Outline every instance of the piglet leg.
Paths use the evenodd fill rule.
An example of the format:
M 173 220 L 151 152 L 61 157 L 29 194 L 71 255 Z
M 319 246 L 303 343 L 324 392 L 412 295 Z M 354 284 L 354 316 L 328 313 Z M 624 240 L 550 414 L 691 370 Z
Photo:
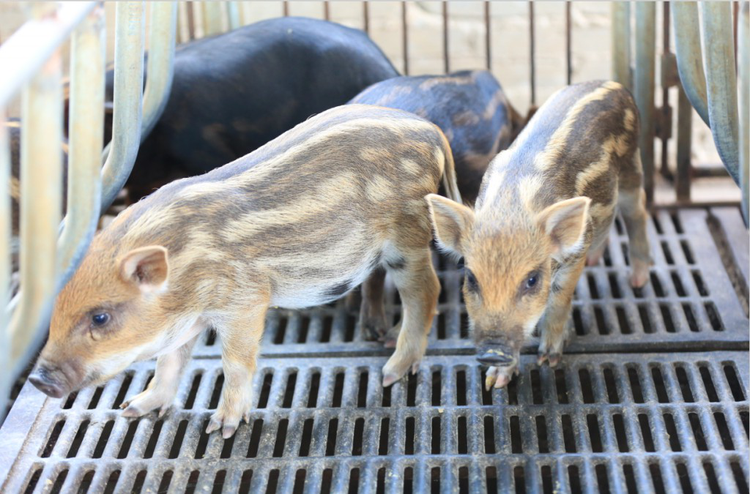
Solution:
M 539 323 L 540 335 L 541 336 L 538 354 L 538 364 L 540 365 L 547 361 L 551 367 L 556 366 L 560 361 L 568 333 L 567 323 L 571 310 L 573 296 L 577 282 L 583 270 L 586 260 L 584 256 L 559 270 L 552 282 L 552 286 L 549 297 L 547 307 Z
M 191 357 L 192 350 L 199 336 L 197 335 L 176 350 L 158 357 L 154 376 L 146 390 L 125 402 L 119 407 L 124 409 L 122 416 L 127 417 L 139 417 L 157 409 L 160 418 L 168 411 L 172 404 L 179 386 L 180 380 L 185 368 Z
M 360 324 L 366 339 L 376 341 L 382 338 L 386 333 L 388 329 L 385 311 L 384 290 L 386 271 L 381 268 L 376 268 L 362 285 L 362 301 L 360 315 Z
M 224 439 L 231 437 L 239 426 L 241 420 L 249 421 L 249 413 L 252 406 L 252 378 L 256 369 L 256 363 L 267 310 L 267 304 L 255 306 L 247 310 L 215 322 L 215 326 L 220 337 L 222 349 L 222 363 L 225 380 L 220 401 L 216 412 L 212 415 L 205 433 L 209 433 L 221 429 Z
M 427 338 L 435 312 L 440 286 L 437 276 L 432 266 L 429 248 L 414 249 L 410 256 L 404 255 L 405 263 L 397 268 L 389 267 L 388 269 L 400 294 L 403 309 L 402 318 L 402 326 L 398 338 L 395 351 L 383 368 L 383 386 L 388 387 L 405 375 L 411 369 L 413 373 L 424 355 L 427 345 Z
M 628 234 L 631 271 L 630 283 L 632 287 L 639 288 L 645 285 L 649 278 L 649 268 L 651 264 L 650 250 L 646 227 L 648 216 L 645 206 L 645 193 L 641 187 L 633 189 L 620 191 L 618 205 L 623 217 Z

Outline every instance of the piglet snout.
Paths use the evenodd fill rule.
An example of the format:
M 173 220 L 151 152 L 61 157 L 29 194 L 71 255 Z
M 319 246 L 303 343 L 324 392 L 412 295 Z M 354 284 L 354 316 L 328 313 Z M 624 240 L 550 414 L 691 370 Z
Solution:
M 481 348 L 477 357 L 477 359 L 480 363 L 491 366 L 504 367 L 510 367 L 516 363 L 514 352 L 508 348 L 500 346 L 489 347 Z
M 34 386 L 47 395 L 54 398 L 60 398 L 64 396 L 65 392 L 62 385 L 50 376 L 50 372 L 46 369 L 41 367 L 35 370 L 29 377 L 29 380 Z

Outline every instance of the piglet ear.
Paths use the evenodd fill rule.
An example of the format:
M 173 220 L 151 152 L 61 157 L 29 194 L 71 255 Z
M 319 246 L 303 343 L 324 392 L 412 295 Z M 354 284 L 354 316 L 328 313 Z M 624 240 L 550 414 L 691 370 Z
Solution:
M 161 246 L 149 246 L 132 250 L 121 259 L 120 264 L 121 275 L 125 281 L 132 283 L 145 292 L 153 292 L 162 289 L 166 284 L 169 269 L 168 262 L 168 253 L 167 249 Z
M 588 219 L 591 199 L 587 197 L 577 197 L 558 202 L 548 207 L 537 216 L 537 224 L 550 238 L 553 249 L 552 256 L 559 258 L 572 254 L 582 247 Z
M 475 215 L 473 210 L 463 205 L 451 200 L 435 194 L 430 194 L 426 196 L 429 207 L 431 221 L 434 228 L 438 244 L 441 248 L 449 253 L 460 256 L 464 255 L 462 241 L 469 232 L 474 222 Z

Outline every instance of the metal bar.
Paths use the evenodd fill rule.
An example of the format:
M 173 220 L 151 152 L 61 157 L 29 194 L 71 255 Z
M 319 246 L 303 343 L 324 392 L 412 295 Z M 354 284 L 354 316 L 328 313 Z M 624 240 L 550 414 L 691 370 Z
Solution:
M 738 70 L 740 93 L 739 97 L 740 129 L 740 181 L 742 192 L 742 210 L 746 226 L 750 223 L 750 6 L 749 2 L 743 2 L 739 15 L 738 24 Z
M 330 19 L 330 2 L 328 1 L 324 1 L 323 4 L 323 8 L 324 20 L 329 21 Z
M 363 28 L 365 32 L 369 35 L 370 33 L 370 24 L 369 9 L 369 5 L 368 1 L 364 1 L 363 4 L 363 20 L 364 24 Z
M 62 140 L 63 107 L 62 102 L 62 59 L 60 51 L 56 50 L 24 90 L 22 101 L 21 170 L 20 230 L 21 236 L 20 265 L 21 286 L 24 291 L 18 306 L 12 315 L 10 327 L 11 343 L 11 375 L 15 376 L 38 346 L 51 310 L 56 283 L 56 245 L 61 215 L 62 187 L 62 157 L 59 144 Z M 35 4 L 33 8 L 39 16 L 39 10 L 46 9 L 45 4 Z M 45 136 L 41 142 L 38 136 Z
M 101 194 L 100 172 L 104 118 L 102 111 L 105 95 L 106 42 L 104 13 L 102 8 L 97 8 L 73 34 L 71 49 L 70 113 L 67 212 L 58 246 L 59 259 L 58 268 L 60 275 L 56 287 L 58 291 L 63 288 L 80 263 L 94 235 L 98 223 Z
M 444 67 L 444 71 L 447 75 L 450 71 L 449 54 L 449 30 L 448 26 L 449 22 L 448 11 L 448 1 L 441 1 L 442 5 L 443 35 L 443 47 Z
M 491 45 L 491 21 L 490 2 L 485 0 L 484 5 L 484 12 L 485 34 L 486 62 L 486 70 L 491 71 L 492 64 Z
M 631 55 L 630 52 L 630 6 L 629 2 L 618 1 L 611 3 L 612 13 L 612 78 L 629 89 L 632 89 L 632 84 L 630 62 Z
M 530 77 L 531 99 L 531 106 L 536 107 L 536 85 L 535 62 L 535 33 L 534 10 L 534 6 L 533 2 L 529 2 L 529 25 L 530 47 Z
M 565 11 L 566 19 L 565 17 L 566 35 L 566 81 L 567 85 L 571 85 L 572 81 L 572 43 L 571 2 L 566 0 L 565 5 Z
M 149 47 L 147 71 L 147 82 L 143 98 L 143 121 L 141 133 L 141 143 L 146 138 L 160 117 L 166 105 L 173 80 L 174 55 L 176 38 L 177 2 L 156 2 L 151 5 L 151 20 L 149 30 Z
M 187 12 L 189 40 L 195 39 L 196 35 L 196 23 L 195 4 L 192 2 L 187 2 Z
M 404 75 L 409 75 L 408 43 L 408 34 L 407 11 L 407 5 L 405 1 L 401 1 L 402 9 L 402 44 L 404 64 Z
M 283 16 L 286 17 L 290 15 L 289 6 L 289 2 L 285 0 L 284 2 L 283 0 Z
M 223 11 L 221 3 L 217 1 L 207 1 L 201 2 L 203 17 L 204 37 L 211 36 L 222 33 L 224 31 L 223 20 Z
M 102 171 L 102 213 L 107 209 L 122 188 L 131 171 L 139 148 L 141 128 L 141 105 L 143 88 L 144 2 L 117 2 L 115 53 L 114 95 L 113 136 L 112 147 Z
M 639 144 L 644 172 L 644 186 L 648 204 L 653 203 L 654 177 L 654 136 L 655 132 L 654 111 L 655 76 L 655 42 L 656 30 L 655 21 L 656 5 L 652 2 L 638 2 L 636 6 L 636 39 L 635 90 L 634 94 L 641 118 L 641 132 L 639 138 Z
M 242 23 L 239 3 L 235 1 L 228 1 L 227 4 L 227 16 L 230 30 L 236 29 L 242 26 Z
M 0 398 L 0 407 L 5 407 L 5 401 L 9 394 L 12 381 L 11 372 L 10 334 L 7 329 L 9 320 L 7 311 L 3 309 L 7 306 L 11 295 L 10 291 L 11 277 L 11 215 L 10 200 L 5 191 L 9 191 L 11 163 L 8 127 L 2 124 L 7 118 L 5 108 L 0 108 L 0 191 L 3 191 L 0 202 Z
M 723 2 L 700 2 L 701 26 L 701 42 L 704 54 L 703 60 L 708 101 L 708 108 L 710 125 L 717 150 L 726 168 L 736 183 L 740 184 L 738 147 L 739 135 L 738 131 L 739 119 L 737 101 L 737 82 L 731 26 L 731 4 Z
M 693 106 L 706 124 L 709 125 L 707 102 L 706 82 L 702 62 L 702 54 L 697 6 L 695 2 L 674 2 L 671 6 L 671 14 L 675 38 L 675 50 L 680 77 L 687 96 Z
M 241 26 L 245 26 L 251 23 L 252 15 L 252 3 L 248 1 L 243 1 L 239 2 L 240 7 L 240 12 Z
M 693 110 L 689 100 L 681 84 L 678 88 L 677 143 L 677 150 L 675 184 L 676 197 L 678 201 L 689 201 L 691 189 L 691 176 L 692 112 Z
M 85 2 L 64 4 L 55 17 L 41 17 L 30 21 L 21 26 L 17 31 L 0 46 L 0 66 L 6 77 L 0 77 L 0 107 L 7 107 L 10 101 L 21 89 L 32 78 L 55 51 L 60 44 L 67 38 L 75 27 L 95 6 L 96 2 Z M 13 74 L 12 78 L 6 75 Z
M 665 1 L 662 4 L 663 11 L 662 20 L 662 48 L 663 54 L 661 67 L 662 75 L 662 83 L 661 118 L 661 122 L 662 126 L 666 125 L 670 115 L 669 98 L 669 85 L 665 83 L 665 79 L 664 75 L 667 69 L 664 62 L 667 56 L 670 52 L 670 33 L 669 10 L 670 12 L 669 2 Z M 660 172 L 664 177 L 670 178 L 670 173 L 668 163 L 668 143 L 671 136 L 667 134 L 662 127 L 660 134 L 661 147 Z

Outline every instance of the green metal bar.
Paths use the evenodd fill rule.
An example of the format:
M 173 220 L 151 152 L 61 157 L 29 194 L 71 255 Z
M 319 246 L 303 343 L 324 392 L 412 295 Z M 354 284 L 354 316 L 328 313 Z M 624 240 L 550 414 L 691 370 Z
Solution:
M 73 35 L 71 49 L 70 113 L 67 212 L 62 233 L 58 244 L 60 275 L 56 289 L 61 290 L 80 263 L 95 233 L 98 222 L 101 197 L 100 173 L 104 116 L 100 108 L 104 107 L 106 50 L 105 23 L 103 9 L 99 8 L 80 25 Z
M 654 179 L 654 136 L 655 132 L 654 109 L 655 77 L 655 38 L 656 34 L 655 23 L 656 2 L 637 2 L 636 7 L 636 34 L 635 90 L 634 95 L 640 113 L 641 131 L 639 138 L 639 144 L 644 172 L 644 187 L 648 203 L 653 203 Z
M 113 133 L 111 148 L 102 171 L 102 191 L 101 212 L 105 212 L 124 185 L 131 172 L 139 148 L 141 129 L 143 81 L 144 13 L 143 1 L 136 2 L 118 2 L 116 6 L 116 22 Z
M 10 150 L 8 128 L 0 123 L 0 196 L 3 200 L 0 200 L 0 407 L 5 407 L 5 399 L 9 396 L 12 380 L 10 342 L 10 334 L 8 330 L 9 319 L 8 314 L 4 309 L 10 300 L 11 268 L 11 215 L 10 198 L 7 193 L 10 187 Z M 7 119 L 5 109 L 0 108 L 0 119 L 3 121 Z M 0 420 L 4 414 L 0 412 Z
M 740 182 L 742 190 L 742 210 L 746 226 L 750 221 L 750 6 L 749 2 L 743 2 L 740 10 L 738 22 L 738 71 L 740 92 L 739 96 L 740 122 Z
M 681 81 L 686 94 L 691 103 L 706 124 L 709 125 L 705 74 L 703 70 L 698 11 L 697 2 L 685 1 L 671 3 L 671 17 L 674 28 L 676 58 Z
M 149 47 L 147 69 L 147 81 L 143 99 L 143 120 L 141 134 L 141 143 L 146 138 L 160 117 L 167 103 L 173 80 L 174 55 L 175 51 L 177 24 L 177 2 L 156 2 L 151 4 L 151 19 L 149 31 Z
M 739 121 L 737 95 L 737 80 L 732 28 L 732 15 L 731 4 L 727 2 L 704 2 L 699 5 L 701 17 L 701 43 L 702 41 L 704 71 L 706 75 L 706 85 L 710 126 L 717 150 L 727 170 L 736 183 L 740 184 L 739 159 Z
M 630 6 L 629 2 L 617 1 L 611 3 L 612 15 L 612 74 L 613 80 L 632 90 L 630 58 Z

